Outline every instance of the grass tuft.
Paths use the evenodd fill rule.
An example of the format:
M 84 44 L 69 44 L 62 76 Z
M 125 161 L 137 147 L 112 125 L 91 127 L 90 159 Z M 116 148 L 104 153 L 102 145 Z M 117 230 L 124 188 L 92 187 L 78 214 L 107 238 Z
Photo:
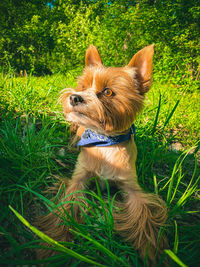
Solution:
M 0 232 L 0 265 L 26 265 L 30 266 L 40 264 L 35 255 L 35 250 L 42 246 L 38 243 L 43 239 L 60 253 L 41 262 L 49 266 L 63 266 L 67 264 L 71 266 L 146 266 L 140 260 L 136 252 L 131 245 L 125 242 L 113 231 L 113 223 L 112 210 L 114 206 L 114 200 L 118 193 L 112 191 L 106 181 L 106 191 L 101 191 L 97 179 L 90 181 L 93 185 L 92 189 L 83 191 L 87 197 L 83 199 L 81 209 L 84 220 L 84 224 L 77 224 L 69 214 L 62 216 L 63 224 L 69 226 L 74 236 L 73 242 L 56 242 L 39 231 L 32 225 L 36 217 L 63 204 L 65 200 L 57 205 L 52 199 L 51 193 L 45 193 L 46 188 L 54 186 L 58 178 L 71 177 L 78 152 L 68 147 L 70 137 L 69 126 L 65 121 L 62 114 L 61 107 L 57 102 L 61 89 L 68 87 L 73 87 L 75 83 L 74 72 L 63 75 L 57 75 L 41 77 L 16 77 L 12 72 L 7 74 L 0 74 L 0 193 L 1 201 Z M 155 82 L 146 98 L 145 108 L 136 121 L 136 140 L 138 151 L 137 170 L 139 182 L 144 189 L 160 195 L 166 201 L 169 211 L 169 219 L 165 231 L 169 241 L 169 249 L 164 252 L 171 260 L 170 266 L 199 266 L 200 237 L 199 208 L 200 154 L 199 150 L 200 146 L 200 92 L 195 89 L 190 91 L 173 85 Z M 41 239 L 36 239 L 32 232 L 33 231 Z M 162 267 L 162 262 L 158 265 Z M 12 208 L 8 208 L 9 204 Z

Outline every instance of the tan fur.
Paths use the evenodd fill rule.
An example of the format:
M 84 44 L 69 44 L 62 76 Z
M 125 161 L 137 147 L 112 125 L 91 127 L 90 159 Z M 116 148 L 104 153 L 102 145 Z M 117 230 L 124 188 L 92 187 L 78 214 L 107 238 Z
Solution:
M 141 50 L 134 56 L 126 67 L 122 68 L 108 68 L 104 67 L 99 55 L 98 51 L 94 46 L 90 46 L 86 53 L 86 68 L 82 75 L 79 79 L 76 91 L 64 92 L 61 97 L 63 104 L 66 119 L 80 125 L 76 135 L 80 137 L 86 127 L 106 135 L 114 135 L 126 133 L 138 113 L 142 108 L 143 104 L 144 94 L 149 88 L 151 79 L 153 50 L 153 44 Z M 101 178 L 110 180 L 118 184 L 124 193 L 124 197 L 122 202 L 118 204 L 119 209 L 113 212 L 115 229 L 129 242 L 138 250 L 143 260 L 147 252 L 150 261 L 155 263 L 160 256 L 164 247 L 167 245 L 163 235 L 159 241 L 158 236 L 159 228 L 165 224 L 167 217 L 167 210 L 164 202 L 157 195 L 145 193 L 138 184 L 135 164 L 137 156 L 137 150 L 133 135 L 131 140 L 116 145 L 105 147 L 83 147 L 79 155 L 72 179 L 66 187 L 65 195 L 67 200 L 75 199 L 80 202 L 79 194 L 68 195 L 78 190 L 84 189 L 86 181 L 90 178 L 97 175 Z M 43 231 L 58 241 L 70 240 L 71 236 L 66 226 L 59 225 L 62 219 L 51 213 L 40 219 L 39 223 Z M 75 105 L 70 102 L 70 96 L 74 94 L 80 96 L 83 101 Z M 74 205 L 73 208 L 74 217 L 77 221 L 81 220 L 78 205 Z M 112 96 L 106 96 L 104 92 L 106 88 L 112 89 Z M 48 252 L 40 252 L 39 258 L 43 258 L 51 254 Z M 64 204 L 64 207 L 70 214 L 71 208 L 70 204 Z M 60 207 L 55 213 L 63 213 Z

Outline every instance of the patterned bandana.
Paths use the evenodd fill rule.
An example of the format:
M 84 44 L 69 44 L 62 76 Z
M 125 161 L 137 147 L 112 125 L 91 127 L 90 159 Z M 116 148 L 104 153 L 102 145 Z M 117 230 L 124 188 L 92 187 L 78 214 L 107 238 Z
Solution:
M 95 146 L 109 146 L 121 143 L 130 139 L 132 134 L 135 134 L 135 126 L 133 123 L 128 133 L 116 136 L 108 136 L 96 133 L 93 131 L 89 129 L 86 129 L 83 134 L 82 133 L 81 139 L 77 144 L 77 146 L 88 146 L 86 147 Z

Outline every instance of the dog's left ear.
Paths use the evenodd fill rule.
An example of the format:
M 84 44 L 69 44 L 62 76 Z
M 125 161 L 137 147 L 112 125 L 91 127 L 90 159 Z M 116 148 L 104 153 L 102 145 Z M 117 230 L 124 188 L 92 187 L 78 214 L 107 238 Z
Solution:
M 139 51 L 133 56 L 128 65 L 128 67 L 134 67 L 136 70 L 138 78 L 140 80 L 141 84 L 139 89 L 140 89 L 141 94 L 142 94 L 146 93 L 149 89 L 151 84 L 152 70 L 153 64 L 154 44 L 147 46 Z
M 103 64 L 101 59 L 100 56 L 100 55 L 97 49 L 94 45 L 90 45 L 86 52 L 85 59 L 85 66 L 98 66 Z

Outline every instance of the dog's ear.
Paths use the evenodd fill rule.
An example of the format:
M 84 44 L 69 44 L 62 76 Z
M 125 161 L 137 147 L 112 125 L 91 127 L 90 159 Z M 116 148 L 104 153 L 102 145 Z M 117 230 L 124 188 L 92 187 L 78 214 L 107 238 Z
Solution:
M 139 90 L 140 88 L 141 94 L 142 94 L 146 93 L 149 89 L 151 84 L 152 70 L 153 64 L 154 44 L 150 44 L 152 45 L 147 46 L 139 51 L 133 56 L 128 65 L 128 67 L 133 67 L 137 70 L 136 71 L 138 77 L 135 78 L 138 78 L 140 80 L 141 84 Z
M 90 45 L 86 52 L 85 59 L 85 66 L 98 66 L 103 64 L 98 51 L 96 47 L 94 45 Z

